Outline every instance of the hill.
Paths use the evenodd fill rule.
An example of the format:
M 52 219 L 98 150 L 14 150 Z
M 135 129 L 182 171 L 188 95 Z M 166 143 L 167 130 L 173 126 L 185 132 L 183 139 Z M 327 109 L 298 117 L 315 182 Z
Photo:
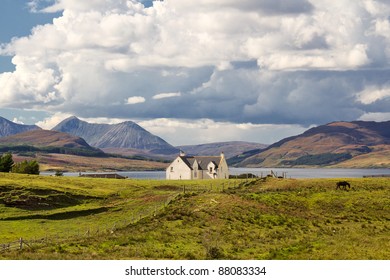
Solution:
M 352 186 L 349 191 L 335 190 L 336 179 L 272 179 L 248 181 L 244 180 L 217 180 L 204 182 L 194 181 L 120 180 L 62 177 L 29 176 L 16 174 L 0 174 L 0 252 L 3 244 L 16 243 L 16 248 L 1 252 L 0 259 L 57 259 L 62 260 L 71 259 L 112 260 L 127 259 L 150 260 L 184 259 L 275 260 L 279 259 L 302 260 L 387 260 L 390 253 L 388 238 L 390 231 L 388 224 L 389 216 L 390 181 L 384 178 L 362 178 L 348 179 Z M 22 237 L 27 245 L 20 249 L 17 241 Z
M 135 149 L 143 151 L 146 151 L 151 154 L 159 154 L 163 155 L 170 154 L 177 154 L 178 150 L 159 137 L 150 133 L 135 123 L 130 121 L 112 125 L 108 124 L 95 124 L 86 122 L 81 120 L 76 117 L 71 117 L 64 120 L 52 129 L 54 131 L 64 132 L 76 136 L 83 138 L 90 145 L 97 148 L 106 149 L 114 148 L 119 149 Z
M 230 158 L 246 152 L 252 150 L 259 149 L 259 150 L 263 149 L 267 147 L 267 145 L 256 143 L 247 142 L 241 141 L 233 141 L 229 142 L 221 142 L 205 144 L 196 145 L 192 145 L 178 146 L 178 148 L 188 154 L 202 156 L 214 155 L 218 155 L 224 152 L 226 158 Z
M 2 117 L 0 117 L 0 137 L 4 137 L 24 132 L 34 130 L 38 130 L 42 129 L 37 126 L 33 125 L 28 125 L 18 124 L 10 121 Z
M 36 152 L 40 151 L 52 153 L 73 154 L 77 155 L 106 156 L 101 150 L 92 147 L 87 144 L 84 139 L 64 133 L 60 132 L 44 130 L 33 130 L 1 138 L 0 139 L 0 152 L 5 152 L 9 151 L 18 152 Z
M 322 166 L 370 168 L 375 167 L 390 167 L 390 158 L 385 155 L 390 155 L 390 121 L 384 122 L 371 122 L 358 121 L 354 122 L 335 122 L 309 129 L 301 135 L 290 137 L 282 140 L 268 147 L 264 150 L 248 156 L 242 156 L 242 160 L 236 164 L 237 166 L 256 167 L 281 167 L 304 166 Z
M 97 172 L 130 171 L 164 170 L 167 166 L 167 163 L 148 160 L 140 158 L 131 158 L 115 157 L 108 155 L 104 157 L 75 155 L 71 154 L 48 153 L 38 152 L 30 156 L 27 154 L 22 153 L 19 155 L 14 154 L 13 158 L 15 162 L 20 162 L 24 160 L 31 160 L 31 156 L 38 161 L 40 165 L 40 171 L 54 172 L 55 171 L 60 170 L 64 172 Z

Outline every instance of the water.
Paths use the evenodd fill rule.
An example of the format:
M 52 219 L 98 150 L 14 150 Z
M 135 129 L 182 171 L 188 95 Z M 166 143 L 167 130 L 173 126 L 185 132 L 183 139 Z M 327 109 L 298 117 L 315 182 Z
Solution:
M 284 173 L 287 178 L 357 178 L 369 175 L 390 175 L 390 169 L 343 169 L 321 168 L 230 168 L 230 174 L 232 175 L 250 173 L 259 176 L 263 175 L 264 176 L 271 173 L 271 170 L 279 176 L 283 176 Z
M 230 175 L 235 175 L 251 173 L 257 176 L 265 176 L 271 173 L 271 169 L 277 176 L 283 176 L 284 173 L 287 178 L 357 178 L 369 175 L 390 175 L 390 169 L 342 169 L 320 168 L 246 168 L 230 168 Z M 127 172 L 114 172 L 120 175 L 136 179 L 159 179 L 157 180 L 165 179 L 165 171 L 131 171 Z M 64 173 L 64 176 L 79 176 L 79 173 Z M 55 173 L 42 172 L 41 175 L 52 175 Z

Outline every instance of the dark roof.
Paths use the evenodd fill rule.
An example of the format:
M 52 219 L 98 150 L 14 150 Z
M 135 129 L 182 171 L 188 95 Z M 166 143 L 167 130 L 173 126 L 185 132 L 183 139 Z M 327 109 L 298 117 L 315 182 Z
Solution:
M 198 168 L 202 170 L 207 170 L 207 167 L 210 162 L 213 162 L 217 168 L 221 160 L 221 156 L 180 156 L 180 157 L 186 165 L 192 169 L 195 161 L 196 160 L 198 164 Z

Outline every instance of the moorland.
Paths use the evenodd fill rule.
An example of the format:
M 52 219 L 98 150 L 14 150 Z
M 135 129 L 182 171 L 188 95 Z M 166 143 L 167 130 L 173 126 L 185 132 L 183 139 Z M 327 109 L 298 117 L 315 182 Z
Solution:
M 346 179 L 352 186 L 347 190 L 335 189 L 338 179 L 277 179 L 181 181 L 135 180 L 119 180 L 69 177 L 50 177 L 2 173 L 0 179 L 0 259 L 218 259 L 388 259 L 390 255 L 390 180 L 386 178 L 362 178 Z M 22 249 L 6 246 L 22 240 Z

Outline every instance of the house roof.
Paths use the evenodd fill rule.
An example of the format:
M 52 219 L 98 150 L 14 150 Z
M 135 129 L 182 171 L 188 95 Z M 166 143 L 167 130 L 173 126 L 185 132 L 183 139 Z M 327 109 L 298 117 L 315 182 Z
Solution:
M 221 160 L 221 156 L 180 156 L 180 157 L 186 165 L 192 169 L 195 161 L 196 160 L 198 164 L 198 168 L 202 170 L 207 170 L 207 167 L 210 162 L 213 162 L 217 168 Z

